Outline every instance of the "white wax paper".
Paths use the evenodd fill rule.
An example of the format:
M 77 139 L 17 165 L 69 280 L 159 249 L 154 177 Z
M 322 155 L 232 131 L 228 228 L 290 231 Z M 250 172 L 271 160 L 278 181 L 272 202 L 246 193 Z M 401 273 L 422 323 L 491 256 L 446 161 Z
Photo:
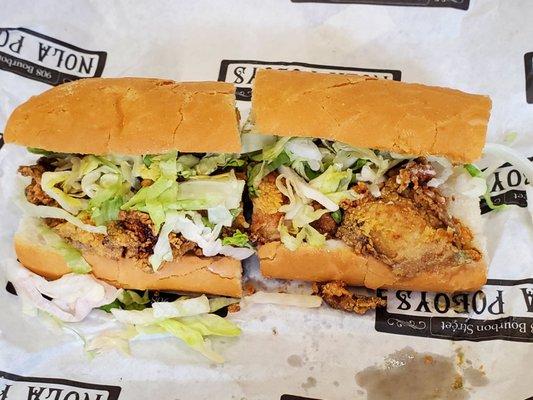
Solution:
M 389 304 L 385 316 L 346 314 L 323 307 L 313 310 L 254 304 L 229 317 L 244 329 L 241 338 L 214 340 L 214 346 L 228 362 L 214 366 L 173 338 L 149 338 L 134 341 L 130 358 L 114 351 L 89 360 L 79 337 L 39 318 L 22 314 L 20 299 L 4 291 L 6 280 L 4 268 L 0 269 L 0 399 L 37 398 L 117 398 L 102 389 L 54 380 L 59 379 L 120 387 L 119 399 L 280 399 L 283 393 L 323 399 L 363 399 L 366 395 L 355 379 L 356 373 L 370 366 L 383 363 L 386 356 L 409 345 L 417 352 L 432 352 L 448 357 L 460 352 L 477 368 L 482 365 L 489 382 L 476 388 L 465 382 L 467 398 L 523 400 L 533 395 L 533 305 L 527 308 L 533 284 L 533 224 L 525 199 L 526 185 L 523 177 L 508 166 L 500 168 L 492 179 L 493 195 L 511 195 L 520 205 L 509 205 L 505 211 L 485 213 L 491 282 L 480 296 L 469 298 L 469 315 L 458 315 L 452 308 L 444 312 L 416 310 L 422 296 L 433 299 L 434 294 L 388 292 Z M 237 60 L 231 65 L 244 66 L 239 73 L 253 74 L 253 60 L 267 63 L 292 62 L 327 66 L 401 71 L 401 80 L 451 87 L 492 96 L 493 104 L 488 141 L 503 143 L 508 132 L 518 133 L 512 146 L 526 156 L 533 156 L 533 104 L 526 103 L 524 55 L 533 50 L 533 8 L 530 0 L 471 0 L 468 11 L 449 8 L 294 3 L 289 1 L 105 1 L 3 0 L 0 7 L 0 28 L 25 28 L 82 49 L 107 52 L 102 77 L 147 76 L 186 80 L 217 80 L 222 60 Z M 11 200 L 15 191 L 16 167 L 28 160 L 25 149 L 5 144 L 0 151 L 0 261 L 14 256 L 12 239 L 20 214 Z M 48 84 L 0 69 L 0 127 L 4 126 L 11 111 L 28 97 L 52 87 Z M 24 49 L 18 49 L 14 35 L 4 44 L 5 36 L 0 36 L 0 51 L 16 56 L 64 73 L 70 73 L 58 51 L 39 60 L 39 40 L 47 47 L 51 42 L 37 36 L 25 40 Z M 486 327 L 479 341 L 451 341 L 433 329 L 453 324 L 457 316 L 470 317 Z M 431 325 L 433 338 L 377 332 L 376 326 L 394 328 L 396 323 L 406 328 Z M 91 333 L 113 324 L 103 312 L 95 312 L 75 329 Z M 502 334 L 495 321 L 510 316 L 520 318 L 510 334 Z M 225 80 L 239 83 L 236 74 L 230 73 Z M 460 332 L 460 325 L 448 326 L 448 332 Z M 249 103 L 238 101 L 244 114 Z M 481 311 L 483 297 L 488 303 Z

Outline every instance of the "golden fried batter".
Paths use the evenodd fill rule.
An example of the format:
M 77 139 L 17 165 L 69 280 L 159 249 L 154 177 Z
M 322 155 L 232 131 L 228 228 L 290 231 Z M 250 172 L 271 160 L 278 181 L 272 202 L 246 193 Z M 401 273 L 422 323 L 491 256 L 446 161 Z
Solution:
M 447 213 L 446 200 L 437 189 L 426 187 L 419 187 L 419 179 L 406 183 L 405 177 L 417 175 L 412 171 L 404 172 L 408 168 L 424 172 L 424 176 L 431 176 L 426 169 L 411 161 L 407 166 L 391 175 L 382 188 L 380 198 L 375 198 L 366 191 L 360 190 L 365 196 L 361 199 L 350 202 L 345 202 L 342 206 L 345 211 L 343 220 L 336 236 L 362 254 L 371 254 L 392 267 L 395 274 L 402 276 L 412 276 L 423 270 L 433 270 L 454 266 L 470 260 L 479 260 L 482 256 L 472 245 L 472 235 L 469 229 Z
M 338 228 L 338 226 L 334 219 L 332 218 L 330 213 L 324 213 L 318 220 L 314 221 L 310 224 L 313 228 L 317 229 L 318 232 L 325 235 L 326 239 L 330 239 L 335 237 L 336 232 Z M 312 205 L 315 210 L 323 208 L 317 201 L 313 201 Z
M 279 207 L 286 202 L 285 198 L 275 185 L 278 172 L 272 172 L 263 179 L 259 186 L 259 196 L 252 198 L 253 210 L 252 221 L 250 229 L 253 237 L 257 243 L 263 244 L 267 242 L 278 240 L 281 238 L 278 229 L 279 220 L 283 217 L 283 213 L 278 212 Z
M 346 287 L 346 282 L 334 281 L 333 282 L 323 283 L 313 283 L 313 294 L 319 295 L 330 307 L 341 310 L 360 314 L 364 314 L 368 311 L 377 307 L 382 307 L 386 306 L 386 300 L 380 298 L 376 296 L 362 296 L 351 293 Z
M 58 203 L 44 192 L 41 187 L 41 181 L 42 175 L 46 170 L 44 166 L 39 164 L 28 166 L 23 166 L 19 167 L 18 172 L 22 175 L 27 177 L 31 177 L 32 180 L 30 184 L 26 187 L 25 192 L 26 197 L 29 202 L 36 205 L 54 206 L 58 206 Z
M 80 250 L 90 251 L 95 254 L 114 259 L 125 258 L 135 258 L 143 262 L 146 266 L 147 271 L 151 269 L 148 263 L 148 258 L 153 252 L 153 247 L 157 241 L 157 236 L 152 222 L 147 214 L 137 211 L 120 211 L 118 220 L 110 222 L 107 228 L 107 235 L 90 233 L 79 228 L 67 222 L 62 222 L 51 227 L 57 234 Z M 181 256 L 197 247 L 195 243 L 185 240 L 180 234 L 170 233 L 169 238 L 174 258 Z

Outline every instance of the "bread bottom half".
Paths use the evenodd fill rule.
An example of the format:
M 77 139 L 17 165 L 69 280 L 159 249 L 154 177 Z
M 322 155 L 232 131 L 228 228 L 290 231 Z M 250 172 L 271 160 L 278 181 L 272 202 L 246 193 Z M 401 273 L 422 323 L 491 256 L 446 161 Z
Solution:
M 260 247 L 258 251 L 261 272 L 265 277 L 281 279 L 321 282 L 336 280 L 343 281 L 352 286 L 365 286 L 371 289 L 388 288 L 411 290 L 444 292 L 471 291 L 477 290 L 485 284 L 487 279 L 487 267 L 485 261 L 473 262 L 437 272 L 422 272 L 413 277 L 408 278 L 395 275 L 389 266 L 374 258 L 356 254 L 348 247 L 343 247 L 331 249 L 317 248 L 307 246 L 291 251 L 279 242 L 270 242 Z
M 238 297 L 242 296 L 241 269 L 241 261 L 228 257 L 211 257 L 183 256 L 178 260 L 164 263 L 157 272 L 151 273 L 142 269 L 137 260 L 131 259 L 114 260 L 87 252 L 83 252 L 83 256 L 92 267 L 92 275 L 116 287 L 128 289 L 192 292 Z M 53 248 L 19 232 L 14 238 L 15 249 L 19 262 L 31 271 L 48 279 L 57 279 L 71 271 L 61 254 Z

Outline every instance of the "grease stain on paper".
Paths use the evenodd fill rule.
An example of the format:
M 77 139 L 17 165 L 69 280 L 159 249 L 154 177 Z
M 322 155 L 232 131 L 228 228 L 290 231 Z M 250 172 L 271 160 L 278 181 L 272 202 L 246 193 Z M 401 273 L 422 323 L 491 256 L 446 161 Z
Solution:
M 301 386 L 303 389 L 307 390 L 316 386 L 317 381 L 316 380 L 314 377 L 308 377 L 306 382 L 302 383 Z
M 371 366 L 357 373 L 355 377 L 357 384 L 367 391 L 367 400 L 378 400 L 393 399 L 397 400 L 422 399 L 465 400 L 471 398 L 469 393 L 465 388 L 463 383 L 467 382 L 473 386 L 482 386 L 487 384 L 488 380 L 483 371 L 470 367 L 463 370 L 458 367 L 463 363 L 454 356 L 446 357 L 431 353 L 417 353 L 409 346 L 386 357 L 384 366 Z
M 290 355 L 287 359 L 287 363 L 291 366 L 294 367 L 298 367 L 298 368 L 303 366 L 303 361 L 301 357 L 299 355 L 293 354 L 294 355 Z

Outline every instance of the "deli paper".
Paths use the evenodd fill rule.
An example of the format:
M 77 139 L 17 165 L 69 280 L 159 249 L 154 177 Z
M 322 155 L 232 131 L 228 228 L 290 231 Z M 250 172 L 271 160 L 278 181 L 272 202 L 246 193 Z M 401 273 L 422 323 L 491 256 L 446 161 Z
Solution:
M 379 294 L 389 300 L 387 308 L 360 317 L 326 308 L 307 309 L 251 304 L 228 316 L 244 329 L 241 338 L 214 340 L 214 347 L 228 360 L 222 365 L 213 365 L 171 337 L 153 337 L 132 341 L 130 358 L 114 351 L 90 359 L 83 353 L 83 341 L 70 328 L 86 336 L 115 325 L 104 312 L 93 312 L 87 320 L 65 329 L 49 321 L 23 314 L 20 299 L 4 290 L 7 282 L 3 260 L 14 257 L 12 239 L 20 214 L 11 201 L 16 192 L 16 168 L 29 160 L 25 149 L 5 144 L 0 153 L 0 399 L 295 399 L 304 397 L 324 400 L 381 398 L 363 382 L 375 371 L 392 380 L 383 368 L 406 354 L 423 354 L 428 363 L 446 360 L 462 378 L 463 388 L 442 398 L 501 399 L 522 400 L 533 396 L 533 225 L 527 197 L 528 182 L 517 169 L 503 161 L 490 180 L 491 194 L 496 204 L 509 204 L 504 212 L 492 212 L 481 203 L 488 241 L 488 254 L 491 260 L 488 284 L 480 292 L 455 295 L 384 290 Z M 391 79 L 445 86 L 490 95 L 494 103 L 487 141 L 504 143 L 517 132 L 512 147 L 526 156 L 533 156 L 533 8 L 528 0 L 437 0 L 353 1 L 372 4 L 334 4 L 326 2 L 256 1 L 87 1 L 83 2 L 4 0 L 0 9 L 0 127 L 4 126 L 11 111 L 24 100 L 62 82 L 85 77 L 149 76 L 185 80 L 222 80 L 236 84 L 241 113 L 246 116 L 255 69 L 265 67 L 337 73 L 362 73 Z M 412 398 L 417 398 L 416 387 L 424 385 L 412 371 Z M 484 379 L 472 379 L 474 370 Z M 256 274 L 257 264 L 247 266 Z M 380 3 L 412 5 L 376 5 Z

